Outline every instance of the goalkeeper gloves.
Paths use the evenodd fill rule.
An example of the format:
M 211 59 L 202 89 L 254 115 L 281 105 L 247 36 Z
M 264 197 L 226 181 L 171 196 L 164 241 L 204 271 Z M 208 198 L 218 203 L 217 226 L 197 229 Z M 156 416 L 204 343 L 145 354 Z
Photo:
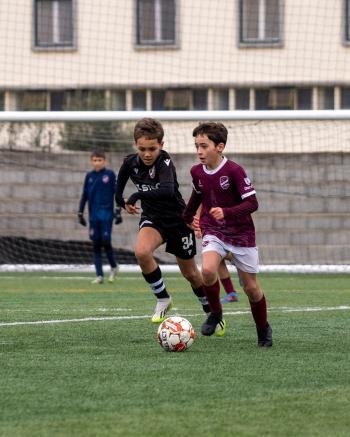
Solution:
M 77 216 L 78 216 L 78 220 L 79 224 L 83 226 L 87 226 L 87 223 L 83 215 L 83 213 L 79 212 Z
M 114 218 L 115 222 L 114 220 L 115 225 L 121 224 L 123 220 L 121 213 L 121 209 L 123 209 L 120 207 L 116 207 L 116 208 L 114 212 Z

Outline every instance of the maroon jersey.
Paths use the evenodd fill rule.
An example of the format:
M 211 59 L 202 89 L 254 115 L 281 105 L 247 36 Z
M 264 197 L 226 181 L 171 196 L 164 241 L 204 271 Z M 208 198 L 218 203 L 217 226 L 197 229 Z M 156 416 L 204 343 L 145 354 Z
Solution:
M 254 189 L 243 168 L 236 163 L 224 157 L 221 164 L 215 170 L 209 170 L 205 165 L 199 164 L 192 167 L 191 171 L 193 187 L 194 191 L 188 204 L 185 211 L 184 216 L 187 223 L 191 223 L 198 207 L 200 202 L 202 203 L 200 219 L 200 226 L 203 238 L 207 234 L 216 236 L 221 240 L 235 246 L 246 247 L 256 247 L 255 234 L 255 228 L 251 215 L 258 207 Z M 212 207 L 219 207 L 223 208 L 224 214 L 224 219 L 220 220 L 216 220 L 209 212 Z

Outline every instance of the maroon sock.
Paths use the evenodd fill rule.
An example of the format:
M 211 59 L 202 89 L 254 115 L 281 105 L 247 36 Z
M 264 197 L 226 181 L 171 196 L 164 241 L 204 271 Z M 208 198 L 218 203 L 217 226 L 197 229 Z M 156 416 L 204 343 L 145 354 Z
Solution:
M 267 307 L 265 297 L 264 295 L 261 300 L 257 302 L 250 302 L 251 310 L 253 317 L 257 327 L 258 329 L 264 328 L 267 324 Z
M 221 318 L 222 316 L 222 308 L 220 300 L 220 284 L 218 280 L 215 283 L 210 286 L 203 286 L 205 293 L 207 297 L 211 312 Z
M 220 280 L 223 286 L 225 291 L 227 294 L 232 292 L 236 292 L 230 276 L 226 277 L 228 278 L 221 278 Z

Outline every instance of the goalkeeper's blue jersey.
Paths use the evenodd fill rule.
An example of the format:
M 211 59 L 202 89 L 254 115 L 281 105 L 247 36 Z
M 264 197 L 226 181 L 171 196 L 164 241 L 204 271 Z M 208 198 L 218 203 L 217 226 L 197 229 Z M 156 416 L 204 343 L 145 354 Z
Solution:
M 89 217 L 90 221 L 113 221 L 114 203 L 114 196 L 116 188 L 116 175 L 112 170 L 104 168 L 98 172 L 94 171 L 94 170 L 87 173 L 85 179 L 79 207 L 79 212 L 83 213 L 86 202 L 88 203 Z

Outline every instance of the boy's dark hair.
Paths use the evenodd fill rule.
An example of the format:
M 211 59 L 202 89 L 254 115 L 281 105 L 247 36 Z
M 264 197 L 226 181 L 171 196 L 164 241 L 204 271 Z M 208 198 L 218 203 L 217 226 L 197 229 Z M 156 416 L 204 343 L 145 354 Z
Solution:
M 158 143 L 162 142 L 164 135 L 164 131 L 162 126 L 159 121 L 152 118 L 143 118 L 137 122 L 134 128 L 134 138 L 136 143 L 139 138 L 144 137 L 148 139 L 157 139 Z
M 105 152 L 101 149 L 95 149 L 91 152 L 90 159 L 94 157 L 106 159 L 106 157 Z
M 226 128 L 222 123 L 218 122 L 203 122 L 198 125 L 193 131 L 193 137 L 200 135 L 205 135 L 212 141 L 217 145 L 220 143 L 226 144 L 227 140 L 228 132 Z

